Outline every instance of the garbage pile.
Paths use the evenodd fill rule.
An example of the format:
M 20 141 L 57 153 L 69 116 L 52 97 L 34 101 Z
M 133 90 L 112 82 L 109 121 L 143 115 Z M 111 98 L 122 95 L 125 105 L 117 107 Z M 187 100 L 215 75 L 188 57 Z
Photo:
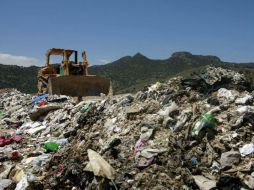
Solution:
M 14 89 L 3 90 L 0 96 L 0 189 L 6 188 L 19 190 L 28 188 L 30 182 L 40 179 L 38 175 L 39 172 L 44 170 L 45 165 L 56 151 L 69 143 L 68 137 L 76 133 L 75 127 L 76 127 L 75 119 L 77 119 L 82 107 L 87 102 L 81 102 L 77 105 L 74 99 L 66 96 L 50 96 L 46 94 L 34 97 L 28 94 L 24 94 Z
M 190 79 L 184 79 L 180 77 L 173 78 L 165 83 L 156 83 L 133 95 L 129 94 L 115 96 L 101 100 L 94 101 L 88 100 L 77 103 L 70 97 L 44 95 L 32 98 L 31 95 L 24 95 L 17 91 L 8 92 L 1 94 L 0 107 L 1 146 L 0 184 L 4 184 L 3 188 L 14 189 L 70 189 L 74 190 L 85 189 L 197 189 L 205 190 L 214 189 L 254 189 L 254 129 L 254 106 L 253 102 L 254 92 L 251 92 L 250 84 L 243 74 L 221 68 L 207 67 L 206 71 Z

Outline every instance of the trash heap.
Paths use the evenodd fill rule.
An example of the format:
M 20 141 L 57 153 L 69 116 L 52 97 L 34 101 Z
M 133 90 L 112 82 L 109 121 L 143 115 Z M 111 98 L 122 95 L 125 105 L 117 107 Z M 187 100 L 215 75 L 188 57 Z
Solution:
M 79 125 L 75 121 L 78 117 L 86 103 L 85 101 L 76 104 L 73 98 L 65 96 L 50 96 L 46 94 L 39 96 L 32 96 L 28 94 L 23 94 L 15 89 L 5 89 L 0 95 L 0 190 L 6 188 L 19 190 L 28 188 L 30 182 L 40 179 L 40 176 L 36 175 L 41 171 L 44 170 L 45 165 L 56 151 L 69 143 L 68 136 L 76 134 L 75 125 Z
M 254 109 L 253 98 L 254 94 L 251 90 L 251 86 L 245 76 L 239 73 L 221 68 L 207 67 L 203 73 L 196 74 L 193 78 L 187 79 L 176 77 L 164 83 L 156 83 L 135 94 L 118 95 L 113 97 L 95 101 L 88 100 L 77 103 L 70 97 L 44 95 L 33 98 L 17 91 L 8 92 L 1 94 L 0 107 L 1 147 L 0 183 L 9 189 L 70 189 L 74 190 L 85 189 L 197 189 L 205 190 L 214 189 L 254 189 L 254 129 Z

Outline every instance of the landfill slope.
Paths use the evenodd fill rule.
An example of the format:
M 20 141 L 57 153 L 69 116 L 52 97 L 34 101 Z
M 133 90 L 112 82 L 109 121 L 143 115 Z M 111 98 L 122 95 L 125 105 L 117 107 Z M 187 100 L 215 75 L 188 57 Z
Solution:
M 203 190 L 214 189 L 254 189 L 254 141 L 253 137 L 254 115 L 253 93 L 250 83 L 243 74 L 221 68 L 207 67 L 204 72 L 193 78 L 184 79 L 180 77 L 173 78 L 164 83 L 156 83 L 135 94 L 118 95 L 100 100 L 88 100 L 77 103 L 75 99 L 65 96 L 43 96 L 33 97 L 28 94 L 23 94 L 16 90 L 4 91 L 0 94 L 0 125 L 1 129 L 0 166 L 0 182 L 8 189 L 101 189 L 199 189 Z

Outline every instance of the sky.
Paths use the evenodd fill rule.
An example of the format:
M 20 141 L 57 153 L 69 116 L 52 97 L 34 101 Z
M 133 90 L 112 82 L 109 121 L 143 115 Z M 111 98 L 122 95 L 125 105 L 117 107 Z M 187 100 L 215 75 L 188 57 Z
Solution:
M 51 48 L 60 48 L 75 49 L 81 52 L 86 49 L 88 61 L 90 65 L 107 63 L 128 55 L 133 55 L 139 52 L 152 59 L 165 59 L 171 56 L 172 53 L 178 51 L 188 51 L 194 54 L 211 55 L 219 56 L 223 61 L 242 62 L 254 62 L 254 0 L 248 0 L 129 0 L 45 0 L 41 1 L 31 0 L 7 0 L 0 3 L 0 63 L 7 64 L 13 64 L 26 66 L 33 65 L 45 65 L 45 52 Z

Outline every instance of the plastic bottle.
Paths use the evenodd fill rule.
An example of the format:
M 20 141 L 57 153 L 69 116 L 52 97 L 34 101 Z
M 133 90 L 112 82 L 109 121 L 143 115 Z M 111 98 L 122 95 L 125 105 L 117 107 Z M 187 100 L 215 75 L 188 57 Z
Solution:
M 51 142 L 49 142 L 44 145 L 44 149 L 45 149 L 50 152 L 53 152 L 58 150 L 59 146 L 59 144 L 57 143 Z
M 192 130 L 192 135 L 198 135 L 200 131 L 204 128 L 208 127 L 210 128 L 214 128 L 216 127 L 215 120 L 214 116 L 212 114 L 208 113 L 207 113 L 202 116 L 202 120 L 201 120 L 197 122 Z

